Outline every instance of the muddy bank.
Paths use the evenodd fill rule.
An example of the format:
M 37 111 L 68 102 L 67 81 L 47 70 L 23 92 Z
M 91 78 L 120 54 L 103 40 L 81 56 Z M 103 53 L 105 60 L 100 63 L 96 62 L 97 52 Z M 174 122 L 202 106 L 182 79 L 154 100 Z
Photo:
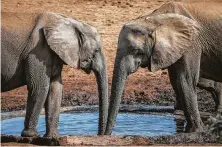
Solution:
M 31 138 L 16 136 L 10 136 L 2 134 L 1 137 L 1 145 L 15 145 L 19 146 L 24 145 L 22 146 L 33 145 L 54 145 L 71 146 L 75 145 L 80 146 L 111 146 L 115 145 L 129 146 L 144 145 L 148 146 L 157 145 L 199 145 L 203 146 L 222 145 L 222 140 L 217 137 L 216 135 L 208 133 L 180 133 L 173 135 L 159 136 L 155 137 L 135 136 L 132 135 L 116 136 L 62 136 L 59 138 L 51 138 L 37 137 Z M 165 112 L 172 113 L 174 108 L 170 106 L 160 107 L 152 106 L 148 107 L 145 105 L 139 105 L 135 106 L 127 105 L 123 105 L 119 108 L 121 112 L 142 113 L 154 113 L 152 112 L 161 113 L 167 113 Z M 78 106 L 76 107 L 66 107 L 61 110 L 61 112 L 87 112 L 98 111 L 98 106 Z M 15 114 L 14 111 L 10 113 Z M 23 111 L 23 115 L 26 113 Z M 3 117 L 4 119 L 4 114 Z
M 47 138 L 39 137 L 31 138 L 33 137 L 28 138 L 26 137 L 12 136 L 2 135 L 1 137 L 2 145 L 9 145 L 6 143 L 9 143 L 15 145 L 19 145 L 19 143 L 26 144 L 40 145 L 44 145 L 59 146 L 59 145 L 66 146 L 76 145 L 81 146 L 105 146 L 103 145 L 111 146 L 115 145 L 120 146 L 135 146 L 140 145 L 140 146 L 144 145 L 148 146 L 153 145 L 186 145 L 199 145 L 203 146 L 216 145 L 222 145 L 221 139 L 220 141 L 216 136 L 212 134 L 202 133 L 180 133 L 182 134 L 163 136 L 154 137 L 132 136 L 128 135 L 122 136 L 65 136 L 58 138 Z
M 159 106 L 141 105 L 124 105 L 124 104 L 120 106 L 120 108 L 119 112 L 132 113 L 168 113 L 172 113 L 174 112 L 174 108 L 171 106 Z M 89 105 L 87 106 L 73 106 L 63 107 L 60 109 L 60 113 L 81 113 L 94 112 L 98 112 L 99 107 L 97 106 L 99 105 Z M 1 120 L 8 119 L 16 117 L 24 117 L 26 113 L 26 111 L 24 110 L 20 110 L 18 111 L 13 111 L 9 112 L 1 113 Z M 42 110 L 41 113 L 41 115 L 44 115 L 44 110 Z M 178 114 L 178 117 L 182 115 L 180 114 Z
M 175 99 L 175 95 L 173 90 L 159 90 L 157 89 L 156 93 L 156 97 L 151 97 L 144 92 L 143 91 L 139 92 L 140 91 L 135 90 L 129 94 L 124 94 L 126 97 L 123 98 L 121 104 L 134 105 L 147 105 L 168 106 L 174 106 Z M 80 91 L 76 91 L 75 93 L 71 92 L 69 93 L 65 93 L 62 100 L 62 107 L 73 106 L 97 105 L 98 105 L 98 99 L 97 94 L 84 92 Z M 205 112 L 214 112 L 215 103 L 214 102 L 212 97 L 211 94 L 204 90 L 198 90 L 198 102 L 200 111 Z M 26 99 L 22 100 L 23 99 L 15 99 L 12 97 L 6 100 L 5 100 L 3 96 L 2 101 L 2 105 L 1 110 L 2 112 L 6 112 L 18 110 L 25 110 L 26 106 Z

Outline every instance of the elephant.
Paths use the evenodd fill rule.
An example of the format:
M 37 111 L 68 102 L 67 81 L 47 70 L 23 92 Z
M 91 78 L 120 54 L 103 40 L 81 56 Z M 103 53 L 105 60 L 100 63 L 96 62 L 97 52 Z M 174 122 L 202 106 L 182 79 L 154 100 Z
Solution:
M 213 81 L 214 80 L 211 80 L 200 77 L 198 82 L 197 87 L 200 87 L 198 88 L 203 89 L 211 93 L 212 96 L 214 100 L 215 104 L 215 111 L 219 113 L 220 112 L 222 111 L 222 83 Z M 175 113 L 176 114 L 181 110 L 183 110 L 183 104 L 182 106 L 180 98 L 177 95 L 179 95 L 177 90 L 176 88 L 173 88 L 176 94 L 176 100 L 174 107 Z M 174 87 L 173 81 L 173 77 L 170 77 L 170 81 L 172 81 L 171 83 L 173 86 Z M 176 84 L 175 85 L 176 87 Z
M 110 135 L 114 126 L 119 108 L 126 79 L 131 74 L 136 72 L 139 67 L 148 68 L 149 71 L 154 72 L 158 70 L 167 69 L 171 78 L 171 83 L 175 83 L 174 90 L 178 91 L 178 96 L 181 100 L 183 107 L 183 109 L 187 123 L 185 128 L 185 132 L 200 132 L 204 131 L 204 125 L 200 117 L 200 114 L 198 109 L 196 87 L 200 77 L 218 82 L 222 82 L 222 29 L 222 7 L 221 3 L 204 2 L 196 3 L 168 2 L 158 9 L 147 15 L 141 16 L 124 24 L 119 34 L 117 51 L 114 65 L 110 101 L 108 112 L 108 118 L 106 128 L 105 135 Z
M 41 110 L 44 106 L 45 110 L 46 120 L 46 130 L 45 137 L 59 137 L 58 127 L 60 108 L 62 96 L 62 83 L 61 74 L 63 65 L 68 65 L 73 68 L 81 69 L 88 74 L 92 71 L 95 75 L 98 87 L 99 101 L 99 114 L 98 135 L 102 135 L 105 131 L 108 112 L 108 81 L 106 63 L 105 57 L 102 52 L 101 41 L 96 28 L 84 22 L 81 22 L 63 15 L 51 12 L 37 13 L 24 13 L 2 12 L 2 34 L 1 53 L 2 57 L 1 68 L 1 91 L 5 92 L 22 86 L 27 84 L 28 95 L 26 113 L 23 132 L 22 130 L 21 136 L 30 137 L 39 136 L 39 134 L 36 130 L 36 127 Z

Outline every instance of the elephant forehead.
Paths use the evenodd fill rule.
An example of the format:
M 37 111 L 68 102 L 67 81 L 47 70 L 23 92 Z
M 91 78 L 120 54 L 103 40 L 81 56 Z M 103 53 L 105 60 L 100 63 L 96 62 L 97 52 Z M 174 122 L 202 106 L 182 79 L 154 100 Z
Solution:
M 145 35 L 132 33 L 129 33 L 127 37 L 127 39 L 128 39 L 131 46 L 135 48 L 143 48 L 145 41 Z

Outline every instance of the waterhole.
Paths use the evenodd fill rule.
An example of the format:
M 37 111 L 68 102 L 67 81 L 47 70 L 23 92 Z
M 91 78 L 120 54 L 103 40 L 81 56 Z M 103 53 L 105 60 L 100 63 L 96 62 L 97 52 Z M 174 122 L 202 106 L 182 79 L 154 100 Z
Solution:
M 140 114 L 130 113 L 119 113 L 115 127 L 113 131 L 113 135 L 137 135 L 152 136 L 167 135 L 174 134 L 179 131 L 183 128 L 184 123 L 179 123 L 174 119 L 173 115 Z M 60 114 L 59 129 L 59 135 L 73 135 L 77 136 L 88 135 L 96 135 L 98 127 L 98 113 L 94 112 L 90 113 L 64 113 Z M 2 120 L 1 125 L 1 134 L 12 135 L 20 135 L 24 126 L 24 117 L 19 117 L 15 118 Z M 37 126 L 37 130 L 41 135 L 45 135 L 45 116 L 40 116 L 39 122 Z

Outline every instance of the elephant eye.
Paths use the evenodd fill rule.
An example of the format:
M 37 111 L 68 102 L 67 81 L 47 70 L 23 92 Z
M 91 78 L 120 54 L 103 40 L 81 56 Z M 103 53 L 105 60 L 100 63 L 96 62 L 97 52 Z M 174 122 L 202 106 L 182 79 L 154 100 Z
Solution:
M 93 55 L 93 58 L 95 58 L 96 54 L 99 53 L 99 49 L 95 50 L 95 51 Z
M 139 30 L 132 30 L 135 35 L 138 36 L 145 35 L 143 31 Z
M 138 49 L 134 49 L 132 50 L 133 54 L 136 54 L 140 51 Z
M 134 55 L 144 55 L 144 52 L 140 49 L 133 49 L 132 51 Z

